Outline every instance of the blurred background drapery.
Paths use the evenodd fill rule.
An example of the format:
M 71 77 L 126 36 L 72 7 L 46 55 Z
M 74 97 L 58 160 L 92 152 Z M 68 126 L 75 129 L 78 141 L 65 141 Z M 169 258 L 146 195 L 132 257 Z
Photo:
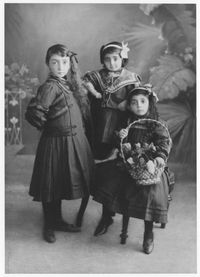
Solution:
M 63 43 L 78 54 L 80 68 L 83 74 L 89 70 L 100 68 L 99 50 L 102 45 L 113 40 L 129 42 L 129 63 L 128 68 L 141 75 L 143 81 L 152 83 L 155 91 L 160 99 L 159 108 L 162 118 L 168 122 L 171 135 L 174 142 L 172 154 L 172 160 L 195 165 L 196 159 L 196 4 L 84 4 L 22 4 L 6 3 L 5 8 L 5 118 L 6 145 L 19 144 L 24 145 L 26 154 L 34 152 L 40 134 L 25 122 L 24 113 L 27 103 L 35 92 L 39 84 L 43 82 L 47 75 L 47 68 L 45 64 L 45 57 L 47 48 L 56 43 Z

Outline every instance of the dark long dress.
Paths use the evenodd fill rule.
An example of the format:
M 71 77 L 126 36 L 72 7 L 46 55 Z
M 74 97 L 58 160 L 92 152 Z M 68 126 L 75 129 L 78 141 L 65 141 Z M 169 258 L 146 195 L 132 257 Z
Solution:
M 98 165 L 94 197 L 94 200 L 103 204 L 111 211 L 121 213 L 128 212 L 129 216 L 149 221 L 153 221 L 163 223 L 167 222 L 168 203 L 169 185 L 167 167 L 162 175 L 159 183 L 148 186 L 138 186 L 123 167 L 121 169 L 121 162 L 117 160 L 106 162 Z M 135 126 L 132 133 L 131 140 L 132 143 L 149 143 L 153 142 L 156 147 L 157 145 L 157 151 L 156 156 L 161 157 L 165 160 L 167 159 L 170 149 L 171 142 L 165 129 L 157 127 L 154 129 L 149 130 L 148 126 L 146 127 Z
M 36 127 L 42 130 L 42 134 L 38 145 L 29 192 L 35 201 L 54 201 L 60 199 L 77 199 L 89 194 L 94 168 L 93 156 L 84 131 L 80 110 L 76 102 L 70 89 L 69 84 L 54 77 L 50 77 L 39 89 L 36 98 L 35 104 L 30 103 L 26 113 L 26 117 L 29 122 Z

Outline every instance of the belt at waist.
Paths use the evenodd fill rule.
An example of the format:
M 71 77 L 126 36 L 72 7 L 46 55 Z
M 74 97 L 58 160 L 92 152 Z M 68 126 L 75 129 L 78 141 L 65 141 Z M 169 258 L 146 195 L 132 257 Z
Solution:
M 45 128 L 43 132 L 43 135 L 46 136 L 56 137 L 59 136 L 74 136 L 78 133 L 75 132 L 75 128 L 78 126 L 74 125 L 73 126 L 65 129 L 49 128 Z

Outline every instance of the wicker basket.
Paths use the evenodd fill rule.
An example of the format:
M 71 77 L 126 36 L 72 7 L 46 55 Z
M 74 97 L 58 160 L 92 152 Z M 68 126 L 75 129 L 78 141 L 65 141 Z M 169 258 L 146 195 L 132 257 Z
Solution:
M 139 163 L 139 158 L 137 164 L 137 158 L 134 163 L 135 164 L 132 164 L 128 163 L 125 157 L 123 149 L 123 142 L 125 138 L 121 139 L 120 146 L 120 152 L 125 168 L 133 179 L 134 179 L 136 184 L 146 186 L 158 183 L 163 172 L 165 167 L 165 165 L 162 167 L 158 167 L 157 163 L 155 163 L 155 169 L 154 173 L 150 173 L 147 169 L 147 165 L 145 163 L 142 167 Z M 135 124 L 149 122 L 153 122 L 162 126 L 167 132 L 169 138 L 171 143 L 171 140 L 169 132 L 167 128 L 160 122 L 156 120 L 150 119 L 139 119 L 130 124 L 126 129 L 129 131 L 130 128 Z

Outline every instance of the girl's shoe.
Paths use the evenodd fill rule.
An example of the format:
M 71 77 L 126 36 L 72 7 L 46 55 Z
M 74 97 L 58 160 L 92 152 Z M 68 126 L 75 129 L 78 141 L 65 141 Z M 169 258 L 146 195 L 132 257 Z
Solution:
M 56 239 L 53 229 L 49 228 L 47 228 L 45 227 L 43 231 L 43 236 L 44 240 L 48 242 L 49 243 L 53 243 L 57 240 Z
M 94 235 L 95 236 L 99 236 L 105 234 L 107 232 L 108 228 L 113 222 L 113 221 L 112 217 L 107 217 L 109 218 L 102 217 L 100 221 L 95 230 Z
M 154 236 L 153 232 L 148 232 L 150 233 L 144 233 L 143 248 L 144 253 L 149 254 L 153 251 L 154 245 Z

